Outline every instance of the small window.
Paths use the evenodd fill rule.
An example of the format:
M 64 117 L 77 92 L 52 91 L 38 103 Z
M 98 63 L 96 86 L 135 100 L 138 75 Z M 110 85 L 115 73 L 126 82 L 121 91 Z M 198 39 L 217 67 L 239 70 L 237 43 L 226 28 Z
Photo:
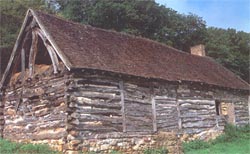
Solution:
M 221 109 L 220 111 L 221 107 L 221 102 L 219 101 L 215 101 L 216 115 L 220 115 L 221 113 Z

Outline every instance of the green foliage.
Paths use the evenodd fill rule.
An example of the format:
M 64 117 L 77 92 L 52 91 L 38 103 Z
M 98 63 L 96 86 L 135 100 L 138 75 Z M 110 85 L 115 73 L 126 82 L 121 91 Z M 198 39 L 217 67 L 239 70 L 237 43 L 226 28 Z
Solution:
M 249 148 L 250 132 L 250 126 L 248 125 L 240 127 L 237 127 L 233 125 L 229 124 L 228 123 L 225 127 L 224 133 L 213 140 L 211 140 L 207 142 L 199 140 L 196 140 L 188 142 L 184 142 L 183 145 L 184 152 L 187 153 L 193 154 L 204 153 L 230 153 L 232 154 L 237 151 L 238 154 L 244 154 L 247 150 L 249 153 L 250 147 Z M 243 151 L 242 153 L 238 151 Z M 237 146 L 234 145 L 238 144 L 237 145 Z
M 165 148 L 163 147 L 159 148 L 158 149 L 156 148 L 152 149 L 148 149 L 144 150 L 144 154 L 168 154 L 169 151 Z
M 196 140 L 192 141 L 183 143 L 183 149 L 184 147 L 185 151 L 188 151 L 200 149 L 204 149 L 210 147 L 210 144 L 207 142 L 200 140 Z
M 200 149 L 183 152 L 186 154 L 248 154 L 250 150 L 249 143 L 250 145 L 249 140 L 245 139 L 237 139 L 231 142 L 221 142 L 217 144 L 212 145 L 208 148 L 204 149 Z
M 248 82 L 250 82 L 249 75 L 249 71 L 250 67 L 249 63 L 250 39 L 250 34 L 240 31 L 238 32 L 234 29 L 226 29 L 228 30 L 217 28 L 208 28 L 207 31 L 208 32 L 206 44 L 206 50 L 208 54 L 208 56 L 213 57 L 216 61 L 220 63 L 224 66 L 229 69 L 233 72 L 238 75 L 243 79 Z
M 250 126 L 248 125 L 246 125 L 241 127 L 237 127 L 233 125 L 229 124 L 228 123 L 225 127 L 224 134 L 221 135 L 214 140 L 210 141 L 211 144 L 216 144 L 226 142 L 231 142 L 235 140 L 236 139 L 246 139 L 250 140 Z
M 18 143 L 7 141 L 9 140 L 0 139 L 0 153 L 13 154 L 20 154 L 18 153 L 27 154 L 56 154 L 59 152 L 52 151 L 47 145 L 39 144 L 41 145 L 25 144 Z
M 21 27 L 26 11 L 30 8 L 34 8 L 34 9 L 47 11 L 49 10 L 46 6 L 45 0 L 0 0 L 0 16 L 1 20 L 0 33 L 0 48 L 12 47 L 14 44 L 17 37 L 18 32 Z
M 173 46 L 177 48 L 185 51 L 189 51 L 190 46 L 198 44 L 203 43 L 206 35 L 205 21 L 202 20 L 202 18 L 192 14 L 186 15 L 179 14 L 175 11 L 171 9 L 164 6 L 159 5 L 153 1 L 121 0 L 117 1 L 117 0 L 100 1 L 96 0 L 84 0 L 86 1 L 78 0 L 73 0 L 69 1 L 65 0 L 57 0 L 61 6 L 60 11 L 61 15 L 71 20 L 78 22 L 85 23 L 98 27 L 106 29 L 111 29 L 145 37 Z

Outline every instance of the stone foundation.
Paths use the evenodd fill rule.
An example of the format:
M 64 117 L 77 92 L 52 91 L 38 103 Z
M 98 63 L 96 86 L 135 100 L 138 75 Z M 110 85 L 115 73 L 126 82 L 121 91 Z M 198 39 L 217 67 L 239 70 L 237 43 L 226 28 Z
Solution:
M 199 140 L 203 140 L 207 141 L 213 139 L 214 139 L 223 133 L 223 131 L 221 130 L 207 130 L 209 131 L 204 131 L 200 133 L 196 134 L 184 134 L 179 136 L 181 136 L 180 138 L 181 142 L 184 142 L 196 140 L 198 139 Z
M 83 140 L 73 140 L 69 143 L 68 144 L 68 150 L 65 152 L 69 154 L 76 153 L 78 152 L 76 151 L 80 151 L 84 153 L 92 152 L 101 153 L 109 153 L 113 151 L 117 151 L 121 152 L 125 154 L 138 154 L 143 153 L 144 150 L 152 148 L 164 148 L 168 149 L 169 153 L 172 154 L 178 154 L 182 153 L 181 147 L 181 143 L 179 139 L 177 134 L 172 132 L 159 132 L 158 134 L 152 135 L 133 136 L 121 137 L 102 139 L 92 139 L 81 141 Z M 73 148 L 77 143 L 79 148 L 78 150 L 73 150 Z

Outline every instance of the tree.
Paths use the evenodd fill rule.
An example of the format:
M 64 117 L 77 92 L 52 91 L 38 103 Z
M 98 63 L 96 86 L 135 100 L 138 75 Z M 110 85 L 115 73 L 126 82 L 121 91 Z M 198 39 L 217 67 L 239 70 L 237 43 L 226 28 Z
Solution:
M 250 82 L 249 79 L 249 69 L 250 71 L 249 63 L 250 39 L 250 35 L 249 33 L 241 32 L 243 31 L 238 32 L 234 29 L 229 29 L 225 30 L 225 29 L 216 28 L 210 27 L 212 28 L 208 28 L 208 34 L 206 44 L 206 49 L 208 53 L 208 57 L 209 56 L 213 57 L 217 61 L 238 75 L 243 79 L 248 82 Z
M 192 14 L 186 15 L 179 14 L 175 11 L 171 9 L 164 6 L 160 6 L 154 1 L 121 0 L 107 0 L 109 1 L 87 0 L 84 1 L 80 0 L 56 0 L 61 6 L 60 11 L 61 15 L 69 19 L 74 21 L 79 22 L 106 29 L 111 29 L 149 38 L 166 44 L 185 51 L 189 52 L 190 46 L 202 43 L 204 43 L 206 32 L 206 26 L 205 21 L 201 18 L 197 16 Z
M 18 32 L 21 27 L 25 14 L 28 9 L 28 8 L 32 8 L 40 10 L 48 11 L 47 4 L 45 0 L 1 0 L 0 3 L 0 20 L 1 18 L 0 36 L 1 40 L 0 41 L 0 48 L 11 48 L 14 44 L 17 37 Z

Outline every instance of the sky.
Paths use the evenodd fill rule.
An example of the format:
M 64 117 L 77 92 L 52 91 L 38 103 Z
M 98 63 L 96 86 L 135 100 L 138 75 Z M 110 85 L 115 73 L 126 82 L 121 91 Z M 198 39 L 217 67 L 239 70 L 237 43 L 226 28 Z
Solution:
M 154 0 L 158 3 L 167 7 L 169 7 L 179 12 L 180 13 L 189 14 L 187 13 L 192 13 L 197 15 L 201 17 L 205 20 L 208 27 L 212 26 L 215 27 L 227 29 L 228 28 L 233 28 L 237 30 L 238 31 L 244 31 L 249 33 L 250 31 L 250 0 Z

